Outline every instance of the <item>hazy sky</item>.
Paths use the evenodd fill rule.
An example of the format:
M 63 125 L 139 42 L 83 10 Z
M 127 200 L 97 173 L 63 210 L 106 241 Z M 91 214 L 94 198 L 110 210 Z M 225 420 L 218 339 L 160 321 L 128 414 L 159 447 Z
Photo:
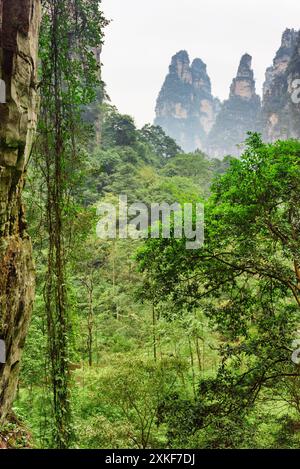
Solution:
M 102 57 L 103 67 L 103 77 L 113 104 L 117 106 L 120 112 L 132 115 L 139 126 L 153 121 L 156 99 L 168 70 L 171 56 L 182 49 L 187 49 L 191 59 L 199 57 L 206 63 L 212 83 L 212 93 L 222 99 L 228 98 L 230 82 L 235 75 L 240 57 L 246 52 L 252 55 L 255 74 L 257 81 L 257 90 L 260 95 L 266 67 L 270 65 L 279 46 L 282 32 L 286 27 L 300 29 L 300 0 L 102 0 L 103 9 L 107 18 L 113 20 L 106 30 L 106 38 Z

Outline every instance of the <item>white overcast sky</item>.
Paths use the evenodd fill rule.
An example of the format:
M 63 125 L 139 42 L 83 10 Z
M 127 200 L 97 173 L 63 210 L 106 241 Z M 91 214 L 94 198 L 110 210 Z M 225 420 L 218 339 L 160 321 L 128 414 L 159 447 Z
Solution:
M 132 115 L 138 126 L 153 121 L 156 99 L 168 70 L 171 56 L 180 50 L 187 49 L 191 59 L 199 57 L 206 63 L 212 83 L 213 94 L 224 100 L 228 96 L 230 83 L 236 72 L 240 57 L 246 52 L 252 55 L 255 74 L 257 81 L 257 90 L 260 95 L 266 68 L 270 65 L 279 46 L 282 32 L 286 27 L 300 29 L 300 0 L 102 0 L 102 6 L 106 17 L 113 20 L 106 30 L 106 38 L 102 56 L 103 68 L 103 77 L 113 104 L 117 106 L 120 112 Z

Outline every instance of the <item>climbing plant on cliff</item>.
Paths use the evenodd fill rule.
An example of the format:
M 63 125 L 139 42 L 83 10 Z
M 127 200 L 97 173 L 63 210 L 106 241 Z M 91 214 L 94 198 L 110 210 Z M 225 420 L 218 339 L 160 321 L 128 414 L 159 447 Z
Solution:
M 106 22 L 99 8 L 99 0 L 44 0 L 43 5 L 43 17 L 41 37 L 41 109 L 40 136 L 37 148 L 37 155 L 46 193 L 44 200 L 46 216 L 46 224 L 48 239 L 48 260 L 45 281 L 44 296 L 48 335 L 48 348 L 50 360 L 50 371 L 53 397 L 54 445 L 59 448 L 69 447 L 71 440 L 71 414 L 69 390 L 70 379 L 69 370 L 69 338 L 72 327 L 70 319 L 70 308 L 68 298 L 68 253 L 72 248 L 72 221 L 76 216 L 76 205 L 73 197 L 81 162 L 81 146 L 89 132 L 82 122 L 82 107 L 92 102 L 96 95 L 96 88 L 99 83 L 99 64 L 97 60 L 97 50 L 102 45 L 102 30 Z

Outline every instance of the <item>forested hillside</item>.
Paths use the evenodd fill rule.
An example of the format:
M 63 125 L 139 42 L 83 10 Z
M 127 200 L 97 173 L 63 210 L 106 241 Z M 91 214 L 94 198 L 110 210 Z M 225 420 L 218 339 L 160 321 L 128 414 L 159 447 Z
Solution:
M 102 80 L 100 55 L 107 21 L 96 0 L 45 0 L 42 4 L 41 30 L 39 34 L 39 1 L 30 0 L 30 5 L 36 9 L 36 18 L 26 11 L 31 27 L 13 29 L 24 49 L 1 42 L 2 50 L 17 62 L 39 41 L 38 75 L 32 83 L 19 62 L 22 73 L 10 73 L 7 103 L 1 103 L 0 180 L 1 237 L 0 252 L 0 339 L 7 342 L 7 362 L 0 363 L 0 448 L 128 448 L 132 449 L 165 448 L 229 449 L 242 448 L 298 448 L 300 443 L 299 347 L 300 267 L 300 141 L 282 140 L 265 144 L 260 134 L 249 132 L 242 158 L 215 159 L 199 150 L 187 154 L 159 126 L 148 124 L 139 129 L 130 115 L 121 114 L 110 100 Z M 119 236 L 109 240 L 98 237 L 99 203 L 118 207 L 120 196 L 126 196 L 129 204 L 141 202 L 148 208 L 153 204 L 191 204 L 193 210 L 192 226 L 196 226 L 195 207 L 201 203 L 205 210 L 205 244 L 196 249 L 186 249 L 187 237 L 176 237 L 175 216 L 170 220 L 171 236 L 165 238 L 161 219 L 158 237 L 147 236 L 136 239 Z M 7 118 L 16 107 L 14 85 L 27 96 L 27 120 L 20 136 L 16 134 L 19 120 L 11 121 Z M 40 101 L 38 115 L 37 91 Z M 30 62 L 35 67 L 35 55 Z

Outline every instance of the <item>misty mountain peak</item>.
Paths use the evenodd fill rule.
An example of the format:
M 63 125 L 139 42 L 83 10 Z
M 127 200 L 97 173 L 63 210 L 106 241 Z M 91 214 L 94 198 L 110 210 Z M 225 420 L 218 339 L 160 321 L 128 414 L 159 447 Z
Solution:
M 256 96 L 255 86 L 254 73 L 252 69 L 252 56 L 248 54 L 244 54 L 241 59 L 239 65 L 236 77 L 233 80 L 230 90 L 230 97 L 238 96 L 239 97 L 246 100 L 249 100 Z
M 265 139 L 269 141 L 287 137 L 300 138 L 300 113 L 297 107 L 292 105 L 291 94 L 294 90 L 293 80 L 300 78 L 300 33 L 294 29 L 287 28 L 282 34 L 280 46 L 276 53 L 271 66 L 266 70 L 266 78 L 263 88 L 263 101 L 256 92 L 256 86 L 252 64 L 252 56 L 248 53 L 243 54 L 239 62 L 236 75 L 233 79 L 230 87 L 229 98 L 222 103 L 212 96 L 210 78 L 207 72 L 207 67 L 201 58 L 196 58 L 191 62 L 187 51 L 182 50 L 173 56 L 169 71 L 157 100 L 155 123 L 163 128 L 167 134 L 174 138 L 185 151 L 193 151 L 198 148 L 207 152 L 210 156 L 221 157 L 227 154 L 238 156 L 242 150 L 236 146 L 243 142 L 247 136 L 247 131 L 255 131 L 262 132 Z

